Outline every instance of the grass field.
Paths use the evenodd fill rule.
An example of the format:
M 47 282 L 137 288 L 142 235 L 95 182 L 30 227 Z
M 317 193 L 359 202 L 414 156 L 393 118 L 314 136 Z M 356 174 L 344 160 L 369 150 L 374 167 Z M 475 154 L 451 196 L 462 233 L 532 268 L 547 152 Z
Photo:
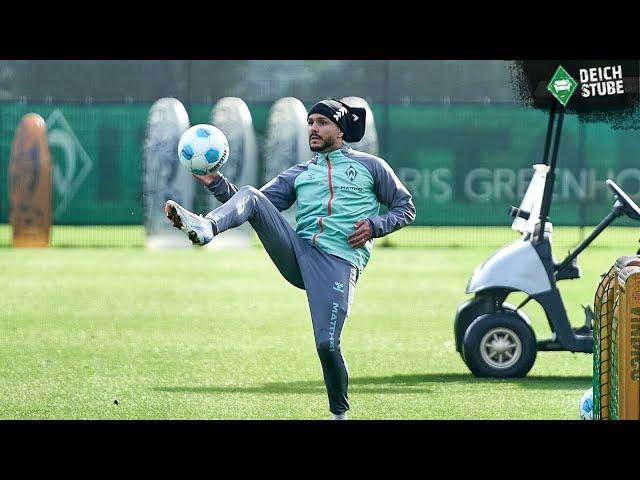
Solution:
M 138 248 L 70 248 L 24 249 L 0 248 L 0 281 L 4 288 L 0 301 L 0 419 L 327 419 L 327 400 L 304 293 L 283 280 L 263 249 L 212 251 L 198 248 L 153 252 Z M 372 260 L 358 284 L 354 305 L 342 337 L 342 346 L 350 371 L 350 419 L 578 419 L 578 398 L 591 383 L 592 355 L 542 351 L 525 379 L 477 379 L 470 374 L 454 347 L 452 328 L 456 307 L 469 297 L 463 292 L 470 274 L 495 248 L 375 248 Z M 635 238 L 628 248 L 592 248 L 579 257 L 584 278 L 559 283 L 574 326 L 583 323 L 582 304 L 591 304 L 600 277 L 620 255 L 635 254 Z M 532 321 L 539 340 L 551 335 L 541 308 L 531 301 L 524 309 Z M 515 304 L 525 296 L 521 295 L 507 300 Z

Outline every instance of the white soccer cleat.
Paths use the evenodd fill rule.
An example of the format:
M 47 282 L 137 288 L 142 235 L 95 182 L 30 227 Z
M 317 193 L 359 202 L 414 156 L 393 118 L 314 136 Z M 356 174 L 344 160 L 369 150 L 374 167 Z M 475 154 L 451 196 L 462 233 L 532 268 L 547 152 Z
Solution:
M 196 215 L 180 206 L 179 204 L 169 199 L 165 205 L 165 212 L 168 218 L 172 223 L 174 227 L 178 228 L 187 234 L 192 243 L 198 245 L 204 245 L 210 242 L 213 238 L 213 230 L 211 222 L 200 215 Z
M 338 414 L 331 413 L 331 420 L 347 420 L 347 412 L 345 411 L 344 413 Z

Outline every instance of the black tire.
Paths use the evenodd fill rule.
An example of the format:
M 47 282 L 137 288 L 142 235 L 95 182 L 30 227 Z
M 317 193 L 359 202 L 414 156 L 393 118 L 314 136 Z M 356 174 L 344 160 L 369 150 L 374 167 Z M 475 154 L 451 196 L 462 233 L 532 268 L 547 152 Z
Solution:
M 463 357 L 468 367 L 476 377 L 489 377 L 506 378 L 525 377 L 534 364 L 537 352 L 537 346 L 534 333 L 530 326 L 514 312 L 501 311 L 482 315 L 472 322 L 465 333 L 463 341 Z
M 478 317 L 485 314 L 494 313 L 505 311 L 515 312 L 517 308 L 513 305 L 505 302 L 501 303 L 501 309 L 497 311 L 495 305 L 490 298 L 479 295 L 463 305 L 465 313 L 461 313 L 459 319 L 457 315 L 455 323 L 456 348 L 465 364 L 466 360 L 464 354 L 463 342 L 464 336 L 471 323 Z

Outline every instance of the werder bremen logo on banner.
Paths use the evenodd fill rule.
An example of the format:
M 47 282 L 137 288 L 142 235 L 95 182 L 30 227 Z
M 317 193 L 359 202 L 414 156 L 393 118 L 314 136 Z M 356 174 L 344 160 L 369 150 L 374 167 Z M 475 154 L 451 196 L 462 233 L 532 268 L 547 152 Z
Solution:
M 572 78 L 566 70 L 560 65 L 547 85 L 547 90 L 564 106 L 566 106 L 576 89 L 578 84 L 576 80 Z
M 51 149 L 59 149 L 58 154 L 52 156 L 52 178 L 54 190 L 59 197 L 56 201 L 56 207 L 53 213 L 54 219 L 64 212 L 91 170 L 94 163 L 76 136 L 60 110 L 56 108 L 46 120 L 49 145 Z

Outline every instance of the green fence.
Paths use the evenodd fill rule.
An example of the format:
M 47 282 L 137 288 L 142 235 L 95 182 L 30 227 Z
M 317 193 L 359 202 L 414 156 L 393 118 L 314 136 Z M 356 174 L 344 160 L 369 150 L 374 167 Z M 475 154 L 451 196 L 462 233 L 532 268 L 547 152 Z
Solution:
M 507 214 L 509 206 L 519 204 L 531 174 L 531 164 L 541 162 L 547 123 L 545 112 L 518 105 L 452 104 L 372 104 L 380 142 L 380 155 L 386 159 L 413 194 L 417 210 L 416 225 L 445 226 L 507 226 L 512 220 Z M 33 104 L 13 102 L 0 104 L 0 224 L 6 224 L 9 218 L 8 167 L 12 140 L 18 122 L 27 112 L 36 112 L 46 119 L 52 154 L 54 191 L 53 220 L 55 225 L 143 225 L 142 176 L 142 154 L 147 117 L 151 104 Z M 610 209 L 613 199 L 603 181 L 611 177 L 633 198 L 640 198 L 640 135 L 634 130 L 615 130 L 606 124 L 583 124 L 570 114 L 565 119 L 559 153 L 556 185 L 551 215 L 554 225 L 595 225 Z M 254 121 L 261 161 L 270 104 L 248 104 Z M 193 104 L 188 107 L 191 123 L 207 123 L 213 104 Z M 617 225 L 632 225 L 626 219 Z

